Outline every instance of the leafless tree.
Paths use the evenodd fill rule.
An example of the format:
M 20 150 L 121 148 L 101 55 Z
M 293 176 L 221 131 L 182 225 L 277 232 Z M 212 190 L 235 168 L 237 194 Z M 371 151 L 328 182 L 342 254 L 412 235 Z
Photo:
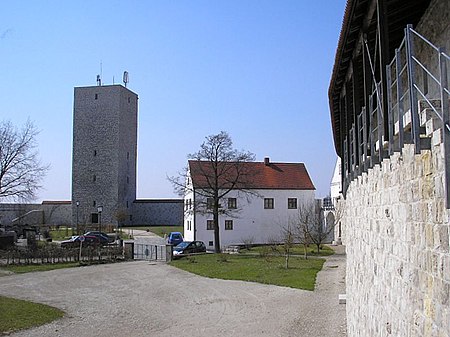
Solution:
M 325 228 L 323 213 L 320 203 L 316 200 L 314 203 L 301 205 L 298 210 L 298 215 L 296 221 L 297 231 L 300 242 L 304 245 L 305 251 L 305 257 L 308 244 L 314 244 L 317 248 L 317 253 L 319 253 L 321 245 L 327 240 L 330 234 L 334 229 L 334 224 L 331 224 Z
M 254 193 L 249 188 L 253 175 L 248 165 L 243 165 L 244 162 L 254 161 L 255 157 L 253 153 L 234 149 L 231 138 L 227 132 L 222 131 L 219 134 L 207 136 L 205 140 L 201 145 L 199 151 L 189 155 L 189 166 L 181 173 L 177 176 L 168 178 L 173 185 L 176 191 L 183 197 L 190 193 L 194 193 L 196 202 L 193 209 L 197 212 L 206 213 L 212 213 L 214 226 L 214 236 L 215 252 L 220 253 L 219 214 L 224 214 L 229 215 L 238 212 L 240 209 L 230 209 L 223 204 L 222 200 L 232 191 L 237 191 L 247 196 Z M 195 179 L 195 182 L 190 183 L 190 179 Z
M 2 121 L 0 124 L 0 199 L 9 200 L 30 200 L 34 198 L 37 190 L 41 187 L 40 182 L 48 169 L 48 166 L 44 165 L 40 162 L 36 148 L 36 137 L 38 132 L 32 122 L 27 121 L 21 130 L 14 127 L 10 121 Z
M 294 245 L 295 242 L 296 234 L 295 228 L 289 221 L 287 225 L 282 227 L 282 247 L 285 258 L 285 269 L 289 269 L 289 259 L 291 254 L 291 250 Z

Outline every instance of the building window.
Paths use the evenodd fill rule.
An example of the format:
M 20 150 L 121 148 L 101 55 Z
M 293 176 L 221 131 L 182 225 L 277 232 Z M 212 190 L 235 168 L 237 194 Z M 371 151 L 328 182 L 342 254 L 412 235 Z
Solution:
M 94 199 L 93 203 L 93 207 L 97 206 L 96 205 L 96 201 Z
M 213 246 L 213 241 L 209 241 L 209 246 Z
M 94 157 L 97 156 L 97 150 L 94 150 Z
M 93 182 L 96 182 L 96 175 L 93 175 Z
M 297 198 L 288 198 L 288 209 L 297 209 Z
M 237 199 L 235 198 L 228 198 L 228 209 L 236 209 L 237 207 Z
M 130 202 L 126 201 L 126 208 L 129 208 L 129 203 Z
M 189 206 L 189 201 L 187 200 L 185 200 L 185 211 L 187 211 Z
M 95 100 L 99 99 L 98 98 L 98 94 L 96 92 L 95 96 Z
M 91 213 L 91 223 L 99 223 L 99 220 L 98 213 Z
M 207 198 L 207 209 L 213 209 L 214 205 L 214 199 L 212 198 Z
M 212 220 L 207 220 L 207 230 L 213 230 L 214 228 L 214 221 Z
M 129 215 L 129 217 L 130 223 L 133 219 L 132 215 Z
M 189 199 L 189 210 L 193 209 L 192 208 L 192 199 Z
M 131 153 L 127 152 L 127 160 L 129 160 L 130 154 Z
M 264 198 L 264 209 L 274 209 L 274 199 L 272 198 Z
M 225 220 L 225 230 L 233 230 L 233 220 Z

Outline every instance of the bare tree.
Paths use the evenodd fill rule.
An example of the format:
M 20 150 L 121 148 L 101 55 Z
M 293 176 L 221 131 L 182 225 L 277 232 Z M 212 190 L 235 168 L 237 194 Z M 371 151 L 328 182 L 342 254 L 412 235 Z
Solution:
M 330 234 L 334 229 L 334 224 L 330 224 L 329 226 L 325 227 L 323 212 L 320 204 L 317 199 L 315 203 L 303 205 L 298 209 L 298 216 L 296 220 L 297 226 L 297 231 L 300 242 L 304 245 L 305 251 L 305 257 L 308 244 L 313 243 L 317 248 L 317 253 L 319 253 L 321 245 L 327 240 Z
M 291 254 L 291 250 L 294 245 L 296 236 L 295 229 L 295 228 L 289 221 L 286 226 L 282 227 L 282 247 L 285 258 L 285 269 L 289 269 L 289 259 Z
M 240 211 L 237 209 L 231 209 L 224 207 L 222 200 L 232 191 L 237 191 L 247 195 L 254 194 L 249 187 L 251 187 L 252 172 L 249 166 L 242 163 L 254 161 L 255 157 L 253 153 L 245 151 L 240 151 L 233 148 L 232 140 L 227 132 L 222 131 L 219 134 L 207 136 L 205 141 L 201 145 L 199 151 L 188 156 L 189 160 L 189 167 L 177 176 L 168 178 L 173 185 L 175 189 L 180 195 L 185 196 L 189 193 L 194 193 L 196 202 L 193 209 L 197 212 L 213 214 L 215 252 L 220 253 L 219 214 L 225 214 L 229 215 Z M 193 183 L 188 183 L 191 178 Z
M 49 167 L 41 164 L 36 150 L 36 137 L 38 133 L 32 122 L 27 121 L 21 130 L 14 127 L 10 121 L 2 121 L 0 124 L 0 199 L 23 200 L 29 200 L 34 198 L 37 190 L 41 187 L 39 184 Z

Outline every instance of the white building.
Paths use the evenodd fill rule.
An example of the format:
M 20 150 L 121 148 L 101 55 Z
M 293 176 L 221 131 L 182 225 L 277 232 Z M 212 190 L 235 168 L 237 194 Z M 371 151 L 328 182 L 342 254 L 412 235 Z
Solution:
M 315 188 L 303 163 L 272 163 L 266 157 L 264 162 L 245 162 L 238 165 L 245 165 L 252 174 L 247 186 L 240 186 L 252 194 L 233 189 L 222 199 L 221 204 L 222 211 L 219 217 L 220 240 L 221 248 L 232 244 L 255 243 L 266 243 L 276 240 L 280 240 L 282 228 L 295 218 L 301 205 L 313 205 L 315 197 Z M 202 175 L 207 169 L 209 162 L 189 161 L 189 169 L 187 182 L 188 192 L 185 197 L 185 209 L 184 230 L 185 240 L 199 240 L 205 242 L 208 249 L 213 249 L 214 245 L 213 214 L 207 207 L 199 207 L 202 203 L 207 204 L 198 192 L 205 188 L 203 183 L 206 179 Z M 193 168 L 201 168 L 194 171 Z

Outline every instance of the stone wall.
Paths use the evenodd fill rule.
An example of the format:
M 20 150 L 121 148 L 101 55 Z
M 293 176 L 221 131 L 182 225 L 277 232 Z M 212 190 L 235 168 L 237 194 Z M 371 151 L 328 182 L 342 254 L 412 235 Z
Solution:
M 182 199 L 144 199 L 140 200 L 136 200 L 133 204 L 133 225 L 174 225 L 179 226 L 183 225 L 184 209 L 184 204 Z
M 350 183 L 345 199 L 340 202 L 345 211 L 342 221 L 345 230 L 343 240 L 347 250 L 347 324 L 349 336 L 427 336 L 450 337 L 450 259 L 449 246 L 450 236 L 449 213 L 445 205 L 444 170 L 444 153 L 442 141 L 442 129 L 433 128 L 430 134 L 427 121 L 427 136 L 431 137 L 431 150 L 422 150 L 420 154 L 414 154 L 413 145 L 405 145 L 402 154 L 396 153 Z M 438 46 L 449 46 L 449 2 L 445 0 L 433 0 L 416 30 Z M 432 56 L 430 49 L 417 46 L 420 58 L 431 60 Z M 430 87 L 429 98 L 438 98 L 435 91 Z
M 71 225 L 71 215 L 72 211 L 70 202 L 63 201 L 61 202 L 45 201 L 41 204 L 20 204 L 16 203 L 0 204 L 0 225 L 5 226 L 9 226 L 13 224 L 13 220 L 16 219 L 15 223 L 23 225 L 27 224 L 30 225 L 40 225 L 44 224 L 49 225 Z
M 390 159 L 384 160 L 381 166 L 376 166 L 351 184 L 344 204 L 346 211 L 343 221 L 346 225 L 347 263 L 347 294 L 348 330 L 349 336 L 437 336 L 450 337 L 450 304 L 449 299 L 450 285 L 449 221 L 444 198 L 442 156 L 442 149 L 440 145 L 419 155 L 414 155 L 413 145 L 404 148 L 403 156 L 396 154 Z

